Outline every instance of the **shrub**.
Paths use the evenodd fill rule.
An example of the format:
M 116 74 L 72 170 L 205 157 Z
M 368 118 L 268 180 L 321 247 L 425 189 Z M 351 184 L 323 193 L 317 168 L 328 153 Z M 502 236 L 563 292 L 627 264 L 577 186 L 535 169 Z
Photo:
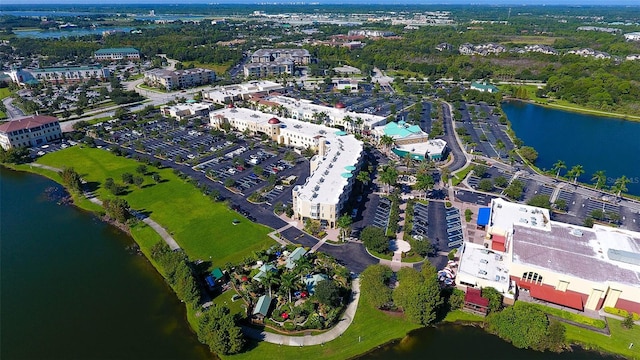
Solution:
M 620 316 L 621 317 L 625 318 L 629 315 L 628 311 L 627 311 L 623 309 L 619 309 L 611 307 L 605 307 L 604 310 L 607 313 Z M 634 312 L 631 312 L 633 321 L 639 321 L 640 319 L 640 315 Z

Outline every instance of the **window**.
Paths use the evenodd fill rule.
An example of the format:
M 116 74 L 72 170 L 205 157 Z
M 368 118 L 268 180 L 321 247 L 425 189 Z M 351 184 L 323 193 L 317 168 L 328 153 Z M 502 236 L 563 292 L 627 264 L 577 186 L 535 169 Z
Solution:
M 536 283 L 542 283 L 543 278 L 538 273 L 532 272 L 524 272 L 522 278 L 523 280 Z

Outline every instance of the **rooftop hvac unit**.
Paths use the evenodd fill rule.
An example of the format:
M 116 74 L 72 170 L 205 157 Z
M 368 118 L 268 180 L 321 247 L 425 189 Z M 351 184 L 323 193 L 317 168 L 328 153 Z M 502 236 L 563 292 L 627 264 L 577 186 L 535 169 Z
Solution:
M 325 179 L 323 178 L 325 177 L 321 177 L 319 180 L 320 183 L 323 183 Z

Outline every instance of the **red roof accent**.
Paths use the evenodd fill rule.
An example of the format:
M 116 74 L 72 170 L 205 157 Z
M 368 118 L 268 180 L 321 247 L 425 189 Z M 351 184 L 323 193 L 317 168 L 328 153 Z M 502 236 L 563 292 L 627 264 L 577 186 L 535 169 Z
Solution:
M 269 120 L 268 121 L 269 124 L 279 124 L 280 122 L 280 120 L 274 117 Z
M 465 303 L 469 303 L 483 307 L 488 307 L 489 303 L 489 299 L 483 298 L 481 295 L 481 290 L 473 288 L 467 288 L 467 290 L 465 296 Z
M 531 297 L 578 310 L 583 311 L 584 309 L 581 295 L 576 293 L 559 291 L 548 285 L 528 283 Z
M 335 108 L 342 109 L 346 107 L 345 104 L 344 104 L 340 102 L 338 102 L 337 104 L 336 102 Z
M 229 103 L 227 107 L 230 108 L 234 108 L 235 107 L 233 103 Z
M 504 244 L 505 242 L 505 237 L 500 235 L 494 235 L 496 234 L 492 235 L 492 240 L 495 244 L 496 242 Z
M 491 245 L 492 250 L 494 250 L 502 252 L 506 252 L 506 250 L 504 242 L 494 242 L 496 241 L 492 242 L 492 247 Z
M 31 116 L 22 118 L 4 123 L 5 124 L 0 125 L 0 132 L 7 133 L 18 130 L 30 129 L 50 123 L 58 122 L 58 118 L 50 116 L 36 115 L 38 116 Z

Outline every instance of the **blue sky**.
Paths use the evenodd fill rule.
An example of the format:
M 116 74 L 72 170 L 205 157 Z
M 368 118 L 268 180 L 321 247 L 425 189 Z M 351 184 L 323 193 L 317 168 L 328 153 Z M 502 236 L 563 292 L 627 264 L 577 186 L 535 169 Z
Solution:
M 437 5 L 458 4 L 513 5 L 605 5 L 609 6 L 618 5 L 623 5 L 640 6 L 640 0 L 611 0 L 605 2 L 601 0 L 436 0 L 432 1 L 426 0 L 343 0 L 234 0 L 128 0 L 111 0 L 105 3 L 105 0 L 0 0 L 0 11 L 3 5 L 12 4 L 84 4 L 89 5 L 112 4 L 174 4 L 221 3 L 228 4 L 241 3 L 245 4 L 266 3 L 299 3 L 303 1 L 308 3 L 343 4 L 395 4 L 399 5 L 410 4 L 426 4 Z

